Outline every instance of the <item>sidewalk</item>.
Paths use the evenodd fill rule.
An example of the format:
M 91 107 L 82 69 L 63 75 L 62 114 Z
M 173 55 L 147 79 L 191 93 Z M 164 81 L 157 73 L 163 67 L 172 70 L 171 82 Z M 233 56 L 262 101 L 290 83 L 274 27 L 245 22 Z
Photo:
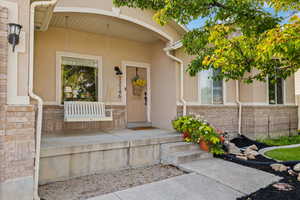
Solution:
M 192 172 L 191 174 L 184 175 L 153 183 L 148 184 L 109 194 L 89 199 L 87 200 L 233 200 L 244 195 L 249 194 L 274 182 L 279 180 L 281 178 L 265 172 L 250 168 L 226 161 L 218 159 L 208 159 L 179 165 L 178 167 L 187 171 Z

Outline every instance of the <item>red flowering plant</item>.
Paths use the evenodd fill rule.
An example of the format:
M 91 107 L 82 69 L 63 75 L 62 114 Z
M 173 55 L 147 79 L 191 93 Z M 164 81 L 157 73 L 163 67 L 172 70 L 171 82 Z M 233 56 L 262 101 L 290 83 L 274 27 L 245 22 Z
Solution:
M 176 119 L 172 121 L 173 128 L 184 135 L 183 136 L 184 141 L 189 142 L 200 144 L 200 148 L 202 146 L 201 144 L 205 143 L 207 147 L 207 151 L 208 151 L 215 154 L 222 154 L 224 153 L 223 148 L 224 137 L 223 135 L 225 134 L 222 130 L 218 129 L 216 129 L 213 127 L 199 116 L 182 116 L 184 117 L 179 117 Z
M 192 142 L 192 133 L 200 127 L 202 122 L 196 118 L 192 116 L 181 116 L 183 117 L 178 117 L 178 118 L 172 121 L 173 128 L 177 131 L 181 133 L 183 133 L 182 134 L 184 141 L 188 142 Z

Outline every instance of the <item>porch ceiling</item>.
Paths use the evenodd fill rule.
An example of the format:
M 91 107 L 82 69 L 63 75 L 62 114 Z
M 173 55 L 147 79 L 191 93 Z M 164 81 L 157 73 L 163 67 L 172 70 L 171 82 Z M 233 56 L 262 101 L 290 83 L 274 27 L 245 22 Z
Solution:
M 49 26 L 55 27 L 66 28 L 66 27 L 71 29 L 93 33 L 108 35 L 141 42 L 151 43 L 160 40 L 166 40 L 156 33 L 152 31 L 133 23 L 123 20 L 108 16 L 90 14 L 74 13 L 54 13 Z

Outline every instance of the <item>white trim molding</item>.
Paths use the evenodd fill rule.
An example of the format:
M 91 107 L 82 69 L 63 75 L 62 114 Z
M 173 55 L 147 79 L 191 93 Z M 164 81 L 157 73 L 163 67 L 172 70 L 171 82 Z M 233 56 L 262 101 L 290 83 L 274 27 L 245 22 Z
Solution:
M 126 71 L 127 73 L 127 67 L 134 67 L 145 68 L 147 71 L 147 104 L 148 102 L 147 111 L 147 121 L 150 122 L 151 122 L 151 74 L 150 67 L 151 65 L 147 63 L 138 62 L 128 61 L 122 61 L 122 69 L 124 76 L 123 74 L 122 81 L 122 86 L 123 90 L 121 91 L 125 94 L 123 95 L 122 96 L 122 103 L 123 105 L 127 105 L 127 85 L 126 81 L 127 77 Z
M 64 13 L 68 12 L 73 13 L 82 13 L 95 14 L 109 16 L 114 17 L 131 22 L 137 24 L 155 32 L 162 36 L 166 39 L 171 43 L 175 42 L 174 41 L 173 37 L 170 36 L 170 35 L 163 31 L 149 24 L 137 19 L 121 13 L 121 10 L 119 10 L 116 8 L 111 11 L 99 9 L 92 8 L 86 7 L 56 7 L 54 10 L 55 13 Z
M 19 81 L 18 72 L 18 66 L 19 62 L 18 57 L 19 53 L 24 53 L 26 48 L 25 47 L 26 40 L 25 37 L 25 32 L 21 31 L 20 38 L 20 42 L 16 47 L 15 52 L 12 51 L 12 47 L 13 46 L 9 45 L 7 55 L 8 55 L 7 64 L 7 104 L 18 105 L 26 105 L 30 103 L 30 99 L 29 96 L 19 96 L 18 93 L 18 79 Z M 7 8 L 8 10 L 8 23 L 19 23 L 19 11 L 18 4 L 14 2 L 8 1 L 0 1 L 0 5 Z
M 62 85 L 61 80 L 61 67 L 62 57 L 68 57 L 79 58 L 84 59 L 97 60 L 97 61 L 98 67 L 97 65 L 98 71 L 98 101 L 102 101 L 102 97 L 103 97 L 102 93 L 103 83 L 102 77 L 103 73 L 102 66 L 102 57 L 100 56 L 88 55 L 75 53 L 69 52 L 62 52 L 58 51 L 57 53 L 56 51 L 56 105 L 61 105 L 62 94 L 62 90 L 61 85 Z

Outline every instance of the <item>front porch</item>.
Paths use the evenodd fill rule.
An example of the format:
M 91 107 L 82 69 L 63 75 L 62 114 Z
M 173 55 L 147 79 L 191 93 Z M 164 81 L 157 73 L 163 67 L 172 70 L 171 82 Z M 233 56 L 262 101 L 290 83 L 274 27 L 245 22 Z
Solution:
M 64 180 L 75 177 L 97 173 L 132 168 L 154 165 L 161 162 L 161 145 L 168 143 L 180 142 L 182 139 L 180 135 L 169 130 L 157 129 L 140 130 L 136 131 L 128 129 L 113 131 L 88 131 L 78 130 L 58 132 L 54 132 L 51 134 L 44 134 L 42 141 L 41 147 L 40 184 Z
M 62 12 L 53 13 L 48 29 L 44 32 L 36 31 L 35 49 L 34 84 L 34 92 L 44 100 L 43 125 L 42 124 L 44 134 L 50 135 L 54 132 L 61 132 L 75 130 L 93 130 L 102 131 L 122 129 L 127 128 L 128 122 L 143 122 L 152 123 L 153 126 L 170 130 L 171 126 L 170 121 L 176 117 L 176 73 L 176 63 L 169 58 L 163 49 L 167 46 L 169 41 L 154 31 L 133 23 L 113 17 L 97 14 Z M 108 109 L 112 109 L 112 121 L 90 122 L 64 122 L 64 101 L 95 101 L 104 103 Z M 137 77 L 146 82 L 139 95 L 134 94 L 133 80 Z M 96 27 L 88 26 L 92 24 Z

